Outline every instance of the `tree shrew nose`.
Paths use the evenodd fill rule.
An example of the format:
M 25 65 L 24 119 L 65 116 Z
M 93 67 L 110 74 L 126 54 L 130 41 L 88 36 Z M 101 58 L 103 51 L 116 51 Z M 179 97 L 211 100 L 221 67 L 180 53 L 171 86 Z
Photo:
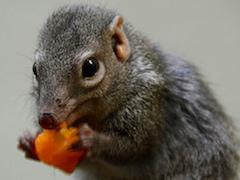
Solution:
M 39 124 L 42 128 L 47 129 L 52 129 L 56 128 L 58 123 L 57 122 L 56 120 L 51 113 L 43 113 L 42 115 L 41 113 L 39 120 Z

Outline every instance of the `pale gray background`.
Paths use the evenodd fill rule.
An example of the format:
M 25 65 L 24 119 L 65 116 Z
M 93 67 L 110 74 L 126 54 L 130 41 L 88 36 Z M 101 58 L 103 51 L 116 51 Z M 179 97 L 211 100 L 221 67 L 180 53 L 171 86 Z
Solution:
M 229 114 L 235 119 L 237 127 L 240 119 L 239 109 L 240 99 L 240 85 L 239 81 L 240 77 L 240 0 L 234 0 L 148 0 L 144 1 L 136 0 L 108 0 L 104 1 L 92 1 L 90 2 L 101 4 L 118 9 L 131 22 L 140 30 L 150 37 L 155 41 L 159 42 L 164 49 L 184 57 L 198 66 L 202 72 Z M 9 0 L 0 0 L 0 112 L 1 116 L 0 135 L 0 180 L 15 180 L 58 180 L 69 179 L 69 177 L 58 171 L 38 163 L 25 160 L 22 154 L 16 148 L 18 136 L 22 134 L 26 129 L 31 129 L 33 126 L 32 120 L 34 116 L 31 106 L 32 101 L 29 95 L 31 80 L 33 52 L 36 44 L 36 38 L 39 30 L 46 17 L 55 9 L 61 5 L 81 1 L 75 0 L 43 0 L 39 1 L 27 0 L 17 0 L 13 1 Z

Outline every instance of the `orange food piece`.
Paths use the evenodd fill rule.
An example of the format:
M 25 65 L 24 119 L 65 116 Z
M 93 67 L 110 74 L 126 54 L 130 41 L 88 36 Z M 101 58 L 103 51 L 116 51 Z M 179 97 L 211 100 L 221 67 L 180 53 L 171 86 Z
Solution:
M 39 159 L 40 160 L 45 163 L 49 165 L 51 165 L 64 171 L 68 173 L 72 173 L 79 162 L 85 157 L 86 153 L 86 149 L 75 150 L 71 149 L 72 145 L 77 142 L 79 141 L 78 129 L 73 127 L 69 128 L 67 126 L 64 122 L 59 130 L 43 130 L 43 132 L 39 134 L 35 140 L 35 142 L 36 152 Z

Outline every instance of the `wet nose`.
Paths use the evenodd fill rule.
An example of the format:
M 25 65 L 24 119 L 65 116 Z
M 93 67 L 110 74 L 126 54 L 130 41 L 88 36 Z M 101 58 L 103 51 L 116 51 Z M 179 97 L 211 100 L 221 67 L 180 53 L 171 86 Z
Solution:
M 42 128 L 47 129 L 53 129 L 57 127 L 57 122 L 56 120 L 51 113 L 43 113 L 42 115 L 41 113 L 39 120 L 39 124 Z

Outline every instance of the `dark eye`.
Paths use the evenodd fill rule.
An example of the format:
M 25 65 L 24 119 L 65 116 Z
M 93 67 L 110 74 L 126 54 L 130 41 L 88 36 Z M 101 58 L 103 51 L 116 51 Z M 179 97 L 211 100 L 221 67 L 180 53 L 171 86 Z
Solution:
M 32 68 L 33 72 L 33 73 L 37 78 L 37 72 L 36 63 L 34 63 Z
M 85 79 L 85 77 L 90 77 L 94 76 L 99 69 L 99 62 L 95 59 L 92 58 L 88 59 L 83 63 L 82 68 L 82 75 Z

